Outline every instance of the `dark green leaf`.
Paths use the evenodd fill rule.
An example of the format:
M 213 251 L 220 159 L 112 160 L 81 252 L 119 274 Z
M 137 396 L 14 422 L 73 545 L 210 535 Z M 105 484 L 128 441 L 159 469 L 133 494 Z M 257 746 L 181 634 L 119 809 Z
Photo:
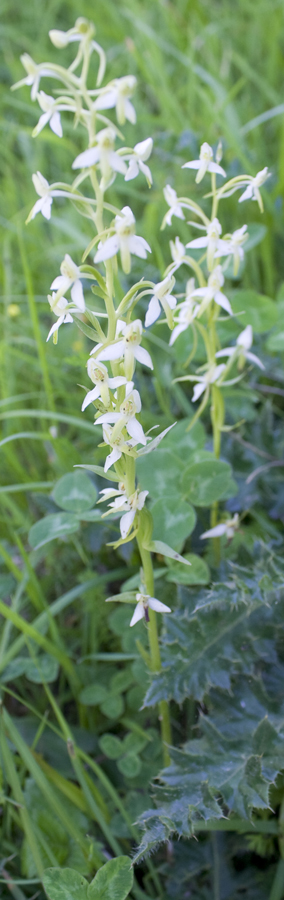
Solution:
M 91 508 L 96 501 L 98 495 L 95 487 L 88 477 L 84 472 L 78 471 L 65 474 L 57 483 L 52 493 L 53 498 L 59 507 L 65 510 L 78 514 L 82 513 Z
M 66 513 L 50 514 L 33 525 L 29 532 L 29 543 L 33 549 L 37 549 L 47 543 L 57 538 L 73 533 L 79 529 L 80 525 L 79 521 L 75 516 L 70 513 L 64 512 Z
M 94 879 L 91 883 L 88 889 L 88 900 L 125 900 L 132 888 L 133 882 L 133 870 L 131 866 L 131 860 L 126 856 L 122 856 L 111 860 L 99 869 Z
M 49 900 L 87 900 L 87 890 L 89 886 L 87 880 L 75 870 L 70 868 L 55 868 L 46 869 L 43 874 L 43 885 Z

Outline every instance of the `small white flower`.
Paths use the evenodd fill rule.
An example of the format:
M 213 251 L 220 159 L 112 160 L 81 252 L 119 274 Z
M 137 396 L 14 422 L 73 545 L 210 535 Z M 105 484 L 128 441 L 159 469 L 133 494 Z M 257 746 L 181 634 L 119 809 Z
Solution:
M 201 539 L 220 537 L 226 534 L 227 540 L 231 540 L 239 526 L 239 515 L 236 513 L 233 518 L 217 525 L 200 535 Z
M 51 217 L 51 210 L 52 202 L 54 197 L 66 197 L 74 199 L 77 199 L 76 195 L 70 193 L 59 189 L 55 189 L 50 186 L 48 182 L 41 173 L 38 171 L 32 175 L 33 184 L 40 199 L 36 201 L 26 220 L 26 224 L 30 222 L 40 211 L 44 217 L 49 220 Z
M 248 237 L 247 228 L 246 224 L 232 233 L 234 234 L 229 234 L 223 239 L 219 240 L 218 246 L 216 250 L 215 256 L 221 257 L 224 256 L 233 256 L 234 270 L 233 268 L 234 276 L 237 276 L 240 264 L 244 258 L 244 250 L 242 245 L 244 244 Z
M 97 79 L 97 84 L 100 84 L 104 75 L 106 64 L 106 57 L 104 51 L 96 41 L 91 39 L 95 33 L 95 28 L 93 24 L 83 17 L 79 17 L 76 21 L 74 27 L 65 32 L 58 29 L 52 29 L 49 33 L 50 39 L 57 49 L 62 49 L 74 42 L 79 42 L 79 49 L 75 60 L 69 68 L 71 72 L 78 66 L 84 55 L 85 49 L 87 49 L 89 55 L 94 50 L 98 53 L 100 61 Z
M 129 167 L 125 176 L 125 180 L 126 182 L 133 179 L 138 176 L 140 170 L 145 175 L 149 188 L 152 183 L 152 175 L 149 167 L 145 163 L 151 154 L 153 146 L 153 139 L 150 137 L 138 143 L 134 146 L 133 153 L 129 158 Z
M 80 278 L 81 273 L 79 268 L 73 261 L 69 254 L 66 254 L 60 267 L 61 275 L 56 277 L 51 284 L 51 289 L 55 289 L 57 292 L 58 300 L 71 286 L 71 298 L 77 309 L 84 313 L 85 307 L 85 303 L 82 285 Z
M 199 376 L 190 376 L 190 380 L 194 380 L 198 382 L 194 387 L 192 402 L 194 402 L 209 388 L 210 384 L 213 384 L 217 382 L 219 377 L 226 368 L 225 364 L 221 364 L 217 366 L 211 366 L 207 372 L 203 375 Z
M 43 111 L 43 115 L 41 115 L 37 125 L 32 132 L 32 136 L 35 137 L 39 134 L 48 122 L 49 122 L 51 130 L 60 138 L 63 136 L 62 124 L 61 123 L 60 112 L 63 108 L 69 110 L 71 107 L 67 105 L 58 104 L 58 101 L 51 96 L 47 95 L 44 91 L 40 91 L 37 97 L 40 106 Z
M 231 315 L 233 312 L 228 298 L 222 293 L 221 288 L 224 283 L 224 277 L 221 266 L 217 265 L 209 277 L 208 282 L 208 286 L 203 288 L 199 288 L 195 290 L 194 295 L 195 296 L 202 299 L 198 315 L 199 318 L 213 299 L 216 304 L 220 306 Z
M 31 99 L 35 100 L 37 96 L 41 77 L 45 76 L 50 77 L 54 76 L 53 71 L 46 66 L 36 64 L 32 58 L 25 52 L 20 58 L 23 65 L 28 75 L 12 86 L 12 91 L 24 85 L 31 86 Z
M 193 248 L 198 249 L 207 247 L 207 266 L 209 271 L 212 271 L 214 264 L 214 257 L 218 255 L 218 251 L 220 240 L 220 236 L 222 232 L 222 227 L 218 219 L 214 218 L 212 222 L 210 222 L 206 229 L 207 233 L 206 236 L 194 239 L 194 240 L 186 244 L 186 248 Z
M 169 207 L 170 207 L 164 218 L 165 223 L 168 225 L 172 225 L 172 217 L 173 215 L 183 220 L 185 218 L 182 207 L 184 205 L 178 200 L 176 191 L 167 183 L 163 191 L 165 199 Z
M 179 310 L 178 316 L 176 321 L 178 323 L 173 330 L 171 335 L 169 344 L 172 345 L 181 333 L 187 329 L 191 325 L 199 310 L 199 304 L 194 301 L 193 296 L 195 288 L 195 281 L 193 277 L 187 282 L 186 289 L 186 297 Z
M 100 96 L 95 100 L 94 107 L 95 110 L 102 110 L 116 107 L 117 120 L 120 125 L 124 124 L 126 119 L 135 125 L 136 120 L 136 114 L 133 105 L 130 100 L 135 89 L 137 82 L 135 76 L 129 75 L 121 78 L 115 79 L 101 91 Z
M 135 218 L 130 207 L 127 206 L 122 209 L 120 214 L 116 216 L 114 226 L 115 230 L 115 234 L 110 237 L 103 243 L 99 244 L 98 250 L 93 260 L 97 263 L 113 257 L 120 251 L 122 268 L 127 275 L 131 268 L 131 254 L 135 255 L 143 259 L 146 259 L 147 252 L 151 252 L 151 248 L 144 238 L 135 234 Z
M 104 441 L 112 447 L 112 451 L 106 458 L 104 467 L 104 471 L 107 472 L 110 467 L 121 458 L 122 454 L 131 454 L 131 450 L 137 445 L 137 441 L 134 438 L 127 441 L 125 439 L 121 434 L 115 437 L 113 435 L 114 430 L 111 426 L 105 425 L 103 428 L 103 433 Z
M 136 597 L 137 604 L 134 613 L 130 622 L 130 628 L 134 625 L 141 619 L 145 618 L 146 622 L 150 621 L 149 620 L 149 608 L 157 612 L 163 613 L 167 612 L 171 612 L 171 609 L 160 601 L 146 594 L 138 593 L 137 592 Z
M 72 169 L 92 167 L 99 164 L 104 181 L 107 183 L 111 177 L 113 172 L 118 172 L 122 174 L 127 173 L 127 167 L 123 159 L 114 149 L 116 135 L 115 130 L 111 127 L 107 127 L 99 132 L 96 137 L 96 145 L 78 155 L 72 165 Z
M 58 328 L 64 323 L 74 322 L 69 310 L 68 312 L 64 311 L 69 306 L 68 302 L 66 298 L 61 296 L 58 300 L 57 298 L 57 294 L 53 292 L 52 296 L 48 295 L 48 301 L 50 305 L 52 312 L 58 317 L 58 321 L 54 323 L 50 330 L 46 340 L 47 342 L 52 335 L 54 335 L 53 341 L 57 344 L 58 332 Z
M 251 199 L 258 202 L 259 207 L 262 212 L 263 210 L 263 204 L 261 196 L 259 189 L 265 182 L 271 175 L 269 174 L 267 165 L 263 170 L 259 171 L 255 177 L 249 177 L 244 181 L 242 185 L 248 183 L 246 189 L 237 202 L 242 202 L 247 199 Z
M 245 360 L 247 360 L 253 363 L 263 370 L 266 368 L 256 355 L 250 352 L 250 348 L 253 342 L 253 333 L 252 326 L 248 325 L 239 335 L 237 339 L 235 347 L 230 347 L 224 348 L 216 353 L 216 359 L 225 356 L 230 357 L 234 356 L 239 359 L 240 368 L 243 368 Z
M 89 376 L 96 387 L 87 393 L 82 405 L 82 411 L 84 411 L 88 405 L 97 399 L 101 398 L 103 403 L 106 408 L 110 408 L 110 397 L 109 388 L 114 389 L 126 384 L 126 378 L 123 376 L 110 377 L 106 366 L 101 362 L 91 357 L 87 363 L 87 370 Z
M 116 498 L 109 505 L 109 512 L 103 514 L 103 518 L 112 513 L 125 512 L 120 521 L 120 529 L 122 538 L 125 539 L 131 528 L 135 518 L 136 512 L 142 509 L 149 492 L 145 491 L 140 492 L 137 490 L 129 497 L 127 497 L 124 485 L 119 485 L 120 490 L 110 490 L 106 489 L 100 492 L 105 494 L 103 500 L 108 500 L 111 496 Z
M 117 336 L 123 334 L 122 338 L 117 340 L 114 344 L 111 344 L 99 351 L 97 359 L 102 360 L 114 360 L 124 357 L 125 374 L 128 381 L 131 381 L 135 364 L 135 359 L 153 370 L 153 364 L 149 353 L 143 348 L 140 345 L 142 338 L 142 324 L 141 320 L 137 319 L 128 324 L 119 320 L 117 324 Z M 97 351 L 98 346 L 90 353 L 92 354 Z
M 186 258 L 186 254 L 185 247 L 180 240 L 178 235 L 173 242 L 172 239 L 169 243 L 170 245 L 170 249 L 173 262 L 170 266 L 170 270 L 173 274 L 184 262 Z
M 162 305 L 168 321 L 169 327 L 172 327 L 172 320 L 171 311 L 176 307 L 177 299 L 170 293 L 175 283 L 175 279 L 173 275 L 169 274 L 161 282 L 156 284 L 148 308 L 145 319 L 145 328 L 151 325 L 156 321 L 160 314 Z
M 133 389 L 133 382 L 129 382 L 126 386 L 125 397 L 124 401 L 121 403 L 119 412 L 111 411 L 105 413 L 95 420 L 95 424 L 106 424 L 115 426 L 112 433 L 113 440 L 120 435 L 125 427 L 130 437 L 134 438 L 136 442 L 146 445 L 146 438 L 141 424 L 137 420 L 135 415 L 141 413 L 141 399 L 138 391 Z
M 211 173 L 216 173 L 222 175 L 224 178 L 226 175 L 224 169 L 219 165 L 213 161 L 213 151 L 209 144 L 206 142 L 201 145 L 200 154 L 199 160 L 190 161 L 182 166 L 182 168 L 189 168 L 198 170 L 195 181 L 198 183 L 202 180 L 207 171 Z

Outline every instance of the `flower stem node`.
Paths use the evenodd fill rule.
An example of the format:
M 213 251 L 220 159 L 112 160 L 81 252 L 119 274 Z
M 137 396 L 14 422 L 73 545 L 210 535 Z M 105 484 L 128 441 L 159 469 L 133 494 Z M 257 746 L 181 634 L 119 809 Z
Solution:
M 157 612 L 162 613 L 166 613 L 171 612 L 170 608 L 158 600 L 146 594 L 137 593 L 136 596 L 137 605 L 131 620 L 130 623 L 130 628 L 134 625 L 141 619 L 145 618 L 146 622 L 150 621 L 149 620 L 149 608 Z

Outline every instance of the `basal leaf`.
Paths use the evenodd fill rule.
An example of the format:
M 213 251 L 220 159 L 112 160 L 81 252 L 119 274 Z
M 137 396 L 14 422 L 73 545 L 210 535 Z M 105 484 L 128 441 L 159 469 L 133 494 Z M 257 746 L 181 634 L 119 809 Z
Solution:
M 43 874 L 43 885 L 49 900 L 87 900 L 87 891 L 89 886 L 87 880 L 75 870 L 70 868 L 57 868 L 55 867 L 46 869 Z
M 89 886 L 87 896 L 88 900 L 125 900 L 132 888 L 133 882 L 133 873 L 132 864 L 130 858 L 126 856 L 121 856 L 108 861 L 105 865 L 100 868 L 95 877 Z
M 72 513 L 62 512 L 63 513 L 51 514 L 37 522 L 32 526 L 29 532 L 29 543 L 33 549 L 37 549 L 49 542 L 57 538 L 73 533 L 78 530 L 80 524 L 78 519 Z
M 62 476 L 55 486 L 52 493 L 53 498 L 59 507 L 65 510 L 78 514 L 82 513 L 91 508 L 96 501 L 98 495 L 95 487 L 86 474 L 80 471 L 75 471 Z

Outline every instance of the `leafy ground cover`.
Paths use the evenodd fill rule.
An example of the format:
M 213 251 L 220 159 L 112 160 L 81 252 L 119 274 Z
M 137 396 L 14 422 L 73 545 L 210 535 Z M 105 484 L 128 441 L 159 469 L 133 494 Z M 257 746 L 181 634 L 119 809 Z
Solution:
M 1 272 L 2 281 L 1 396 L 0 578 L 2 719 L 1 724 L 1 886 L 5 900 L 11 893 L 16 900 L 43 899 L 42 874 L 47 895 L 55 900 L 52 869 L 59 867 L 67 893 L 115 897 L 113 886 L 91 881 L 110 858 L 121 859 L 126 872 L 119 897 L 131 890 L 134 897 L 235 899 L 239 897 L 280 900 L 284 893 L 283 806 L 283 427 L 283 244 L 283 3 L 210 3 L 106 2 L 94 11 L 92 3 L 41 3 L 4 6 L 0 33 L 2 49 Z M 137 464 L 140 487 L 147 491 L 155 525 L 153 536 L 190 560 L 191 568 L 160 553 L 155 559 L 155 597 L 174 608 L 161 627 L 162 671 L 151 675 L 144 621 L 129 629 L 129 605 L 105 603 L 105 599 L 138 590 L 140 557 L 133 541 L 115 549 L 106 545 L 120 537 L 118 520 L 101 519 L 96 505 L 105 455 L 89 412 L 81 415 L 82 377 L 90 344 L 85 332 L 61 328 L 60 351 L 45 339 L 51 324 L 46 294 L 65 253 L 79 258 L 89 241 L 88 224 L 58 202 L 51 224 L 37 218 L 27 227 L 23 224 L 35 199 L 30 175 L 40 169 L 50 181 L 68 180 L 71 163 L 84 148 L 82 134 L 67 122 L 61 141 L 47 128 L 35 140 L 31 137 L 38 118 L 27 89 L 11 94 L 9 86 L 23 76 L 18 56 L 25 51 L 38 60 L 58 58 L 48 39 L 49 28 L 70 28 L 79 14 L 96 21 L 96 37 L 107 51 L 108 79 L 134 73 L 138 80 L 136 141 L 153 136 L 152 191 L 137 181 L 112 185 L 112 203 L 119 208 L 127 202 L 134 210 L 140 232 L 153 248 L 147 263 L 137 262 L 138 277 L 160 282 L 177 228 L 159 231 L 165 211 L 163 188 L 169 182 L 181 197 L 188 188 L 188 173 L 180 168 L 188 158 L 196 158 L 204 140 L 216 147 L 221 137 L 227 172 L 232 179 L 245 169 L 251 176 L 267 165 L 272 174 L 263 191 L 264 215 L 254 203 L 245 207 L 251 247 L 244 270 L 230 285 L 230 298 L 237 320 L 218 323 L 221 345 L 234 340 L 241 326 L 254 325 L 254 345 L 266 371 L 251 368 L 245 381 L 224 390 L 227 430 L 222 437 L 222 460 L 213 459 L 209 411 L 188 431 L 193 415 L 192 386 L 176 382 L 189 355 L 187 331 L 170 348 L 167 325 L 153 325 L 144 342 L 154 361 L 154 379 L 138 370 L 145 431 L 158 424 L 160 432 L 177 421 L 153 456 L 141 456 Z M 210 527 L 208 507 L 218 501 L 228 514 L 240 516 L 240 528 L 229 542 L 224 534 L 217 554 L 211 541 L 202 543 L 199 536 Z M 174 748 L 165 768 L 157 712 L 160 701 L 170 701 Z M 226 201 L 223 232 L 242 226 L 243 213 L 233 197 Z M 133 886 L 128 873 L 127 857 L 136 860 Z M 205 359 L 201 341 L 194 356 L 202 367 Z M 70 883 L 62 871 L 70 868 L 79 874 Z M 181 242 L 189 238 L 182 220 L 178 229 Z M 125 144 L 131 143 L 131 125 L 125 123 Z M 123 274 L 123 292 L 131 287 L 131 276 Z M 73 468 L 92 462 L 98 472 Z

